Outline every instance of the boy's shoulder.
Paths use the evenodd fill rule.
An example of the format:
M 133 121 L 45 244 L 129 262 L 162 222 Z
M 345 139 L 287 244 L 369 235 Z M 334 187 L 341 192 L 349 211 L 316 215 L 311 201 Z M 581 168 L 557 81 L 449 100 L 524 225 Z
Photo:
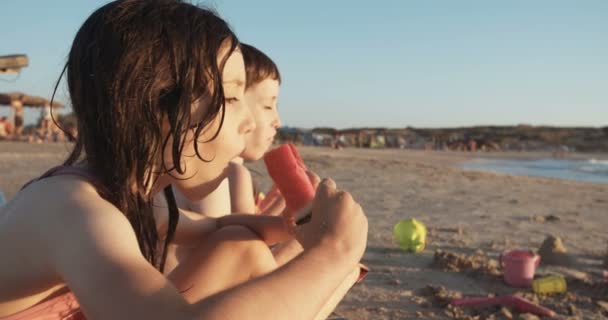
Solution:
M 227 170 L 228 176 L 231 180 L 232 179 L 236 178 L 237 179 L 245 177 L 251 177 L 251 174 L 248 168 L 242 164 L 237 162 L 230 162 L 228 166 L 228 172 Z

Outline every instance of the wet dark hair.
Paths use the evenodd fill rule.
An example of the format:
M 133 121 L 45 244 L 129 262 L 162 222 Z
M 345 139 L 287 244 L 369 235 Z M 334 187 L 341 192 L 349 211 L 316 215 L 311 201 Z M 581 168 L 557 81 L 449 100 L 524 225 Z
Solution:
M 167 245 L 175 232 L 178 216 L 177 207 L 170 187 L 164 189 L 169 205 L 169 230 L 165 239 L 159 239 L 152 210 L 152 195 L 148 191 L 160 174 L 173 172 L 185 173 L 180 163 L 187 130 L 194 130 L 196 139 L 207 125 L 219 114 L 221 118 L 219 129 L 211 139 L 215 138 L 222 126 L 224 115 L 224 99 L 221 74 L 226 58 L 218 65 L 218 51 L 227 43 L 229 54 L 239 46 L 238 39 L 227 24 L 212 11 L 177 0 L 125 0 L 112 2 L 93 12 L 78 31 L 71 48 L 65 68 L 72 106 L 78 121 L 78 134 L 74 148 L 65 164 L 71 166 L 82 160 L 105 188 L 103 196 L 125 214 L 135 231 L 141 251 L 145 258 L 162 271 L 166 257 Z M 205 103 L 208 110 L 202 119 L 191 119 L 191 104 L 199 99 Z M 171 156 L 175 167 L 166 168 L 162 150 L 172 142 Z M 164 118 L 168 124 L 168 135 L 162 130 Z M 163 156 L 159 168 L 152 167 Z M 196 155 L 203 161 L 195 144 Z
M 248 88 L 263 81 L 263 80 L 270 79 L 276 80 L 281 84 L 281 77 L 277 65 L 268 56 L 258 49 L 248 44 L 241 43 L 241 50 L 245 64 L 246 76 L 246 87 Z

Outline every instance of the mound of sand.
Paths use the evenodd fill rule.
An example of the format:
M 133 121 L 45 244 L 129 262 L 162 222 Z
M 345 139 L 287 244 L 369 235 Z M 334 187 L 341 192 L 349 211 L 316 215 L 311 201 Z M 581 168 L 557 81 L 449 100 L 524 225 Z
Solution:
M 567 254 L 567 250 L 562 241 L 560 237 L 549 235 L 543 242 L 538 252 L 541 257 L 541 263 L 551 265 L 567 266 L 571 266 L 575 264 L 574 258 Z

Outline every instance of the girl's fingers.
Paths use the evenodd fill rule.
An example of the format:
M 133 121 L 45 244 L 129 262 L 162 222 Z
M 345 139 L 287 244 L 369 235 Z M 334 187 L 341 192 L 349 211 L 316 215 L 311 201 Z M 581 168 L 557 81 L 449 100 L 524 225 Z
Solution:
M 317 188 L 321 181 L 320 177 L 315 173 L 309 170 L 306 171 L 307 176 L 313 187 L 315 189 Z

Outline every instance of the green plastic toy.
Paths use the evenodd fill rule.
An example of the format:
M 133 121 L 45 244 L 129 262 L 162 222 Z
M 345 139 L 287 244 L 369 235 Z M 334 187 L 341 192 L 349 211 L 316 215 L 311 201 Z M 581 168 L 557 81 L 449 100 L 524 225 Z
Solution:
M 393 227 L 393 237 L 401 249 L 410 252 L 420 252 L 424 250 L 426 242 L 427 229 L 423 223 L 413 218 L 402 220 Z

